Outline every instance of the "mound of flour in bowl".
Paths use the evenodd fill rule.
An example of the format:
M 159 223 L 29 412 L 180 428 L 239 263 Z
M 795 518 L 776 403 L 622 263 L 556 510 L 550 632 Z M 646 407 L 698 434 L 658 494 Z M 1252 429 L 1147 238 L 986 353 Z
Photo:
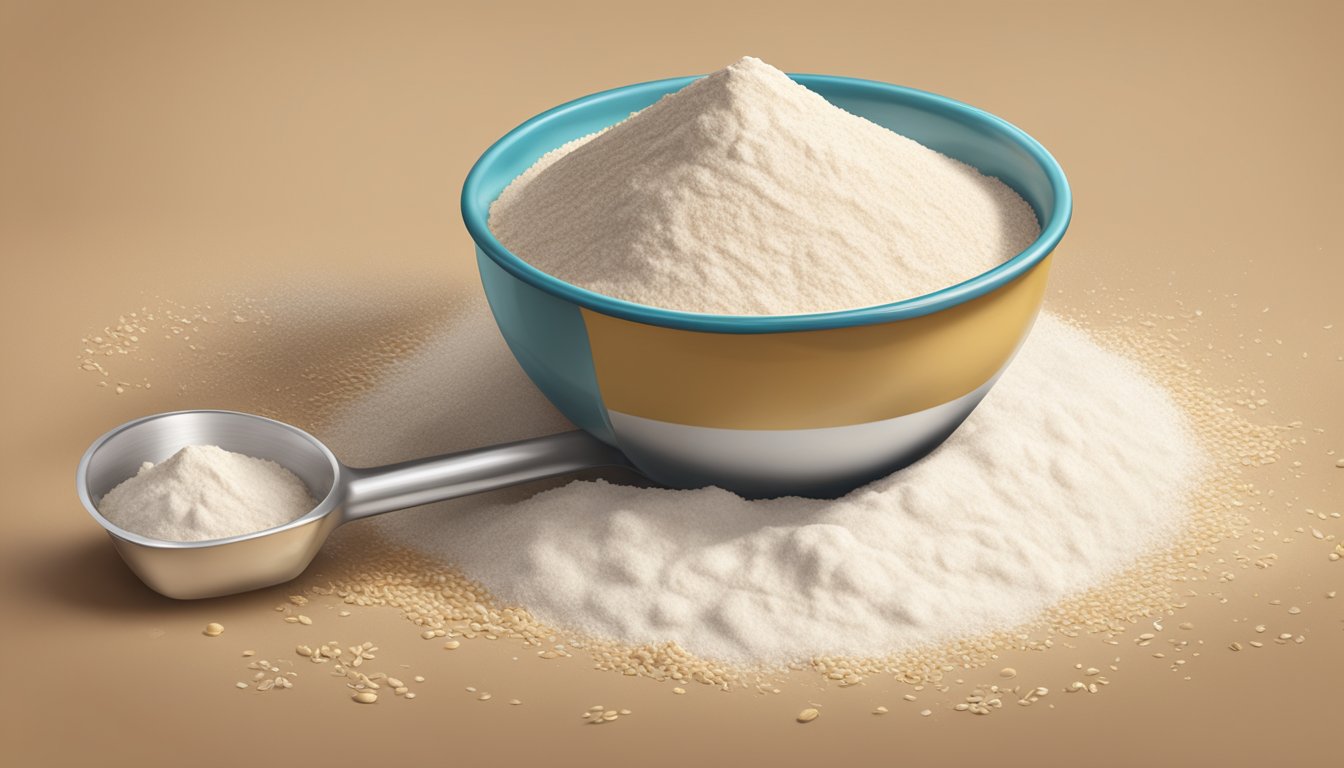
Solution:
M 745 58 L 670 95 L 615 126 L 552 151 L 509 185 L 490 209 L 489 227 L 514 254 L 545 272 L 598 293 L 669 309 L 730 314 L 790 314 L 870 306 L 924 294 L 964 281 L 999 264 L 1026 248 L 1040 233 L 1030 206 L 1005 184 L 903 136 L 839 108 L 758 59 Z
M 1055 316 L 1044 314 L 1016 360 L 979 408 L 947 442 L 918 464 L 833 501 L 790 499 L 747 501 L 719 489 L 676 491 L 579 481 L 532 496 L 518 489 L 379 517 L 378 528 L 394 541 L 461 570 L 508 604 L 522 605 L 547 624 L 635 644 L 673 642 L 700 656 L 742 663 L 791 661 L 826 654 L 881 655 L 1016 626 L 1066 597 L 1100 584 L 1178 533 L 1204 458 L 1180 411 L 1136 366 Z M 392 461 L 552 432 L 568 427 L 518 369 L 483 306 L 475 306 L 340 416 L 323 437 L 355 464 Z

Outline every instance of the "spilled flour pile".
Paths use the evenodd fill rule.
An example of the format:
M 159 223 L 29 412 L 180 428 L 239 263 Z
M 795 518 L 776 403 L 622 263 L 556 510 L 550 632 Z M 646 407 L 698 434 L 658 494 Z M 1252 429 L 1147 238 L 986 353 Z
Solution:
M 745 58 L 666 97 L 616 126 L 553 151 L 514 181 L 491 207 L 490 228 L 507 248 L 542 271 L 602 294 L 650 305 L 690 311 L 736 314 L 788 314 L 870 306 L 933 292 L 986 271 L 1024 250 L 1040 232 L 1030 206 L 1002 181 L 835 106 L 759 59 Z
M 927 459 L 835 501 L 788 499 L 749 502 L 721 490 L 674 491 L 583 481 L 541 492 L 504 492 L 386 516 L 377 525 L 386 536 L 477 579 L 503 602 L 522 605 L 542 622 L 632 644 L 673 642 L 700 656 L 742 663 L 791 661 L 825 654 L 882 655 L 1019 625 L 1060 600 L 1100 584 L 1177 533 L 1204 458 L 1177 407 L 1131 363 L 1051 314 L 1043 314 L 1017 360 L 961 429 Z M 322 436 L 354 463 L 385 462 L 551 432 L 567 426 L 518 369 L 483 306 L 476 305 L 345 412 Z
M 500 601 L 523 606 L 543 624 L 635 646 L 676 646 L 705 658 L 748 664 L 789 662 L 828 655 L 883 656 L 1020 625 L 1057 602 L 1100 584 L 1178 533 L 1202 458 L 1180 409 L 1129 361 L 1098 346 L 1085 334 L 1047 313 L 994 391 L 953 437 L 920 463 L 833 501 L 786 499 L 750 502 L 720 489 L 677 491 L 589 481 L 496 494 L 388 517 L 379 525 L 390 539 L 479 581 Z M 877 304 L 942 288 L 975 275 L 1016 254 L 1039 234 L 1027 203 L 999 181 L 832 105 L 757 59 L 745 59 L 671 95 L 609 130 L 555 151 L 514 182 L 492 208 L 490 226 L 507 247 L 547 272 L 611 296 L 694 311 L 781 314 Z M 355 463 L 382 463 L 544 434 L 568 427 L 515 365 L 484 307 L 479 304 L 345 411 L 324 437 Z M 477 606 L 473 588 L 452 593 Z

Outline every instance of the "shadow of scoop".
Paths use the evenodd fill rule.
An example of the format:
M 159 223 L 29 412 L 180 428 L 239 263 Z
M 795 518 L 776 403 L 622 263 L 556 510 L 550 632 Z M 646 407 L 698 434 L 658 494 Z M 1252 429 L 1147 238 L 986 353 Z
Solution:
M 14 564 L 17 579 L 30 594 L 41 595 L 62 606 L 95 613 L 153 615 L 169 610 L 177 602 L 161 596 L 149 589 L 127 568 L 104 535 L 86 535 L 57 543 L 45 548 L 32 548 L 27 551 L 27 562 Z

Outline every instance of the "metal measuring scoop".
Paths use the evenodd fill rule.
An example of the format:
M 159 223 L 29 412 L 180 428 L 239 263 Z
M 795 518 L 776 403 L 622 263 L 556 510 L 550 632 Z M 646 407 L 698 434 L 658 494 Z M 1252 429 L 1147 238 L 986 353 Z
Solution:
M 207 598 L 248 591 L 289 581 L 305 570 L 331 532 L 344 523 L 394 510 L 482 492 L 588 468 L 630 465 L 620 452 L 580 430 L 375 468 L 354 468 L 343 465 L 325 445 L 303 430 L 278 421 L 245 413 L 216 410 L 193 410 L 152 415 L 123 424 L 98 438 L 83 455 L 77 470 L 78 496 L 92 517 L 108 532 L 120 556 L 145 584 L 165 596 L 181 599 Z M 159 463 L 187 445 L 211 445 L 278 463 L 299 477 L 319 501 L 312 511 L 283 525 L 243 535 L 200 541 L 164 541 L 140 535 L 117 526 L 99 513 L 95 501 L 138 471 L 144 462 Z

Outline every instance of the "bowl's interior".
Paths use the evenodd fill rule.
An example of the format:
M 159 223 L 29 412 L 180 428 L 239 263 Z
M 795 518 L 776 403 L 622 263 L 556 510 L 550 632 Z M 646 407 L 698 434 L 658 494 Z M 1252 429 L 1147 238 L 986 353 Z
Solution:
M 1041 236 L 1022 253 L 984 273 L 933 293 L 873 307 L 803 315 L 761 316 L 709 315 L 647 307 L 593 293 L 538 271 L 508 251 L 488 230 L 488 208 L 507 185 L 546 153 L 570 141 L 608 127 L 692 82 L 695 78 L 679 78 L 639 84 L 587 96 L 538 115 L 506 135 L 482 156 L 464 184 L 462 203 L 464 221 L 480 249 L 510 274 L 558 297 L 607 314 L 647 323 L 696 330 L 741 333 L 804 330 L 870 324 L 923 315 L 976 298 L 1022 275 L 1048 255 L 1063 236 L 1072 211 L 1071 195 L 1061 167 L 1038 142 L 1016 127 L 984 111 L 938 95 L 884 83 L 823 75 L 791 75 L 794 79 L 840 107 L 911 138 L 1002 180 L 1029 202 L 1042 226 Z
M 969 106 L 934 94 L 884 83 L 821 75 L 790 75 L 793 79 L 842 108 L 1001 179 L 1027 200 L 1044 230 L 1056 204 L 1056 192 L 1040 157 L 1012 124 Z M 607 128 L 690 83 L 694 78 L 675 78 L 630 86 L 585 97 L 535 117 L 498 144 L 487 175 L 481 177 L 468 202 L 484 213 L 509 183 L 548 152 L 573 140 Z

